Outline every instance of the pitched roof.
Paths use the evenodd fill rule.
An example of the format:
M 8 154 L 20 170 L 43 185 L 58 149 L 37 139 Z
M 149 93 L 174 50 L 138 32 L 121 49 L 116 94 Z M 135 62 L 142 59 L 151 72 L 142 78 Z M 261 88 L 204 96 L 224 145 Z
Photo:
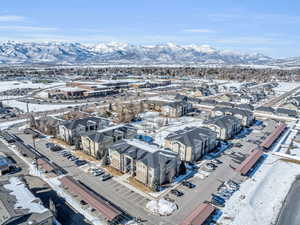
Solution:
M 109 202 L 107 201 L 101 196 L 97 194 L 83 185 L 72 177 L 68 176 L 65 176 L 59 179 L 64 186 L 68 187 L 69 191 L 70 191 L 78 195 L 93 208 L 99 212 L 99 213 L 107 218 L 107 220 L 111 221 L 113 220 L 122 214 L 122 212 Z
M 222 128 L 228 129 L 229 128 L 235 123 L 240 123 L 240 120 L 234 116 L 228 115 L 222 115 L 224 116 L 219 116 L 211 118 L 203 122 L 206 124 L 214 124 Z
M 156 145 L 152 145 L 142 141 L 134 139 L 124 139 L 119 141 L 112 145 L 110 149 L 112 149 L 119 152 L 120 154 L 124 154 L 129 156 L 138 161 L 142 162 L 146 165 L 152 168 L 156 168 L 162 165 L 164 165 L 171 159 L 175 159 L 177 158 L 177 154 L 171 151 L 165 150 L 160 148 Z
M 184 221 L 179 225 L 202 225 L 214 211 L 216 209 L 213 205 L 205 203 L 202 203 L 195 209 L 193 211 L 188 217 L 184 219 Z
M 185 129 L 179 130 L 172 133 L 168 135 L 165 139 L 168 140 L 176 140 L 188 146 L 195 147 L 200 143 L 198 142 L 203 142 L 208 139 L 212 137 L 216 137 L 217 136 L 215 132 L 208 128 L 204 127 L 186 127 Z
M 278 123 L 276 127 L 273 131 L 260 145 L 262 147 L 268 149 L 282 133 L 285 129 L 286 128 L 286 124 L 282 123 Z
M 27 224 L 28 221 L 34 221 L 38 223 L 42 222 L 48 218 L 52 217 L 52 213 L 41 204 L 39 199 L 34 196 L 26 186 L 26 184 L 18 177 L 12 177 L 7 180 L 0 181 L 0 224 L 4 224 L 11 219 L 11 224 L 20 224 L 17 221 L 19 217 L 22 221 L 23 219 L 22 223 Z
M 92 121 L 92 122 L 99 123 L 103 121 L 108 122 L 108 120 L 103 118 L 97 117 L 88 117 L 84 118 L 78 119 L 66 121 L 62 123 L 62 125 L 69 129 L 75 129 L 78 125 L 82 125 L 86 126 L 88 123 Z
M 240 172 L 242 175 L 246 175 L 248 172 L 255 164 L 258 160 L 263 154 L 263 151 L 262 151 L 258 149 L 253 149 L 250 154 L 236 169 L 236 171 Z

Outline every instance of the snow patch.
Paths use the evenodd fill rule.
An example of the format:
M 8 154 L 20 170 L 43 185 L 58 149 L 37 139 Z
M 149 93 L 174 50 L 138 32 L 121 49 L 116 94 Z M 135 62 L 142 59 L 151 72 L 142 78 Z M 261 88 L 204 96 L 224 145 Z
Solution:
M 176 209 L 177 211 L 177 206 L 175 203 L 168 201 L 164 199 L 159 199 L 161 200 L 155 200 L 149 201 L 146 205 L 146 207 L 151 213 L 156 214 L 163 216 L 167 216 L 172 214 Z

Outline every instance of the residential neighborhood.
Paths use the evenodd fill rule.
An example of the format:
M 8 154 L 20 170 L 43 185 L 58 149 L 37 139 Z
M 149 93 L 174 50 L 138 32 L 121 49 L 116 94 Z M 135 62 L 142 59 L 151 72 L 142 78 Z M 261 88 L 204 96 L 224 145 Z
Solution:
M 41 207 L 48 213 L 34 214 L 26 219 L 37 218 L 42 221 L 47 220 L 50 224 L 60 220 L 65 224 L 160 224 L 191 224 L 200 217 L 214 225 L 226 220 L 227 206 L 237 194 L 264 166 L 271 158 L 297 160 L 288 146 L 296 145 L 296 135 L 299 113 L 297 107 L 290 107 L 300 85 L 295 84 L 291 91 L 286 92 L 284 82 L 238 84 L 233 82 L 193 79 L 195 86 L 188 86 L 180 79 L 167 79 L 163 82 L 159 78 L 143 85 L 141 81 L 133 79 L 126 81 L 100 81 L 116 94 L 113 98 L 109 95 L 93 96 L 87 104 L 82 103 L 88 99 L 74 92 L 67 98 L 56 98 L 60 108 L 40 113 L 36 110 L 30 111 L 31 105 L 49 104 L 54 98 L 41 92 L 55 92 L 56 87 L 36 90 L 33 97 L 22 97 L 27 100 L 29 111 L 20 112 L 12 122 L 1 122 L 11 124 L 1 129 L 1 145 L 4 150 L 0 157 L 3 188 L 10 182 L 18 182 L 34 194 L 36 189 L 30 189 L 31 185 L 41 185 L 52 191 L 51 198 L 39 194 Z M 60 84 L 69 88 L 99 88 L 98 81 L 77 81 Z M 244 90 L 248 95 L 266 93 L 252 102 L 245 102 L 239 97 Z M 72 217 L 63 218 L 57 213 L 60 208 L 68 211 Z M 61 197 L 74 208 L 61 203 Z M 167 88 L 176 85 L 176 91 Z M 6 100 L 1 103 L 6 108 Z

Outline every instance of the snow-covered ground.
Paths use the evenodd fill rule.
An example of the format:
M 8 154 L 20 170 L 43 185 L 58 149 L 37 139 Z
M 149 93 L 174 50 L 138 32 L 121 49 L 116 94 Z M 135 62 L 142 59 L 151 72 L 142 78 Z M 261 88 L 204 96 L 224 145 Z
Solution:
M 30 81 L 1 81 L 0 84 L 0 92 L 9 90 L 19 88 L 46 88 L 62 84 L 64 83 L 52 83 L 48 84 L 40 83 L 33 83 Z
M 80 105 L 84 105 L 87 103 L 69 104 L 34 104 L 30 103 L 28 104 L 29 112 L 40 112 L 50 110 L 56 110 L 68 107 L 69 106 L 73 107 L 76 106 Z M 25 112 L 27 112 L 27 103 L 22 102 L 17 100 L 5 100 L 7 101 L 3 101 L 3 104 L 13 107 L 19 108 L 21 110 Z
M 223 211 L 223 215 L 219 223 L 223 225 L 267 225 L 274 224 L 280 211 L 283 202 L 292 184 L 296 178 L 296 176 L 300 174 L 300 166 L 297 164 L 290 163 L 279 160 L 279 158 L 270 154 L 261 168 L 257 172 L 254 177 L 248 180 L 242 184 L 240 190 L 233 195 L 226 204 L 226 206 Z
M 300 173 L 300 165 L 293 163 L 284 161 L 280 159 L 281 157 L 270 153 L 262 165 L 254 175 L 253 177 L 241 184 L 240 190 L 235 193 L 230 200 L 227 201 L 223 211 L 223 215 L 218 224 L 227 225 L 266 225 L 275 224 L 276 220 L 286 196 L 287 195 L 292 184 Z M 280 146 L 284 146 L 290 144 L 291 140 L 291 136 L 296 132 L 291 132 L 289 137 L 282 136 L 280 141 L 275 146 L 272 152 L 276 152 Z M 280 151 L 284 151 L 285 148 L 281 148 Z
M 171 215 L 176 209 L 177 211 L 177 206 L 175 203 L 168 201 L 164 199 L 160 199 L 158 200 L 154 200 L 150 201 L 146 204 L 146 208 L 152 213 L 157 215 L 166 216 Z
M 280 94 L 284 94 L 283 93 L 291 90 L 295 88 L 300 86 L 300 82 L 278 82 L 279 84 L 278 86 L 274 88 L 274 91 Z

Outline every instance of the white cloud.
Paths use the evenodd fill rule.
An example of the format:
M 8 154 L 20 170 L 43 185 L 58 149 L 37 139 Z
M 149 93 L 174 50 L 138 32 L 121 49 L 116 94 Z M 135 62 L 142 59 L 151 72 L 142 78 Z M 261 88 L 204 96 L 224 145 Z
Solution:
M 59 30 L 56 28 L 48 27 L 44 27 L 28 26 L 23 26 L 9 25 L 1 26 L 0 24 L 0 31 L 2 30 L 3 32 L 3 30 L 7 31 L 7 30 L 19 32 L 23 32 L 30 31 L 28 32 L 37 31 L 44 31 L 42 32 L 51 31 L 55 31 Z
M 212 33 L 215 31 L 208 29 L 185 29 L 184 32 L 195 33 Z
M 25 17 L 21 16 L 13 15 L 0 15 L 0 22 L 20 22 L 25 20 Z

